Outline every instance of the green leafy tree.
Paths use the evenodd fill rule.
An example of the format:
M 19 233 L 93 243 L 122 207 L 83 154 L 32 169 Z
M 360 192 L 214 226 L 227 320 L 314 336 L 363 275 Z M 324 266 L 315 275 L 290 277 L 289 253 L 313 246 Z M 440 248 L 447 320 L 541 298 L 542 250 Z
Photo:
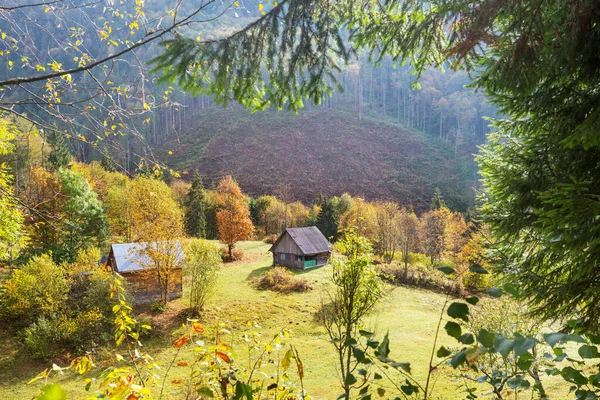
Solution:
M 186 261 L 185 273 L 188 275 L 190 292 L 189 298 L 191 311 L 194 313 L 203 309 L 205 303 L 209 297 L 215 293 L 217 280 L 222 265 L 220 253 L 219 249 L 208 241 L 195 239 L 190 241 L 185 251 Z
M 380 282 L 372 263 L 372 253 L 371 246 L 368 240 L 359 236 L 353 230 L 348 230 L 342 239 L 335 244 L 341 255 L 332 257 L 330 263 L 332 267 L 332 282 L 335 288 L 329 294 L 330 304 L 324 305 L 322 313 L 322 320 L 328 334 L 336 350 L 338 366 L 340 373 L 340 382 L 344 392 L 343 398 L 350 399 L 352 390 L 358 379 L 355 374 L 359 364 L 354 357 L 357 342 L 360 336 L 359 330 L 363 327 L 364 318 L 374 307 L 382 295 Z
M 206 235 L 206 196 L 201 176 L 196 173 L 192 182 L 192 185 L 186 197 L 185 204 L 185 213 L 184 220 L 186 233 L 191 236 L 204 238 Z
M 66 199 L 62 205 L 63 220 L 61 226 L 61 232 L 62 240 L 57 243 L 53 257 L 58 261 L 73 262 L 79 250 L 91 246 L 102 247 L 107 234 L 107 221 L 103 204 L 82 175 L 70 169 L 61 168 L 57 173 Z

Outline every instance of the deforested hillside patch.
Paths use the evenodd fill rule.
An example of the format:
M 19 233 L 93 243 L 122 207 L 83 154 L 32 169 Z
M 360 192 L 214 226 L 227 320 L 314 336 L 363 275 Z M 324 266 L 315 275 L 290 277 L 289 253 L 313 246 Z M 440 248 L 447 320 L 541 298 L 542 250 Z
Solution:
M 473 183 L 469 176 L 467 162 L 455 158 L 453 150 L 440 141 L 403 126 L 366 117 L 359 119 L 357 114 L 343 111 L 319 109 L 301 111 L 299 115 L 283 112 L 266 112 L 253 114 L 240 109 L 228 109 L 210 108 L 198 114 L 191 125 L 175 138 L 164 143 L 159 151 L 174 168 L 188 172 L 187 177 L 195 170 L 199 171 L 209 184 L 230 173 L 237 179 L 244 191 L 252 195 L 275 193 L 282 185 L 289 184 L 294 198 L 308 203 L 320 194 L 327 196 L 338 195 L 346 192 L 369 199 L 393 199 L 403 204 L 412 205 L 418 210 L 426 209 L 436 187 L 440 188 L 450 206 L 465 210 L 471 203 L 470 187 Z

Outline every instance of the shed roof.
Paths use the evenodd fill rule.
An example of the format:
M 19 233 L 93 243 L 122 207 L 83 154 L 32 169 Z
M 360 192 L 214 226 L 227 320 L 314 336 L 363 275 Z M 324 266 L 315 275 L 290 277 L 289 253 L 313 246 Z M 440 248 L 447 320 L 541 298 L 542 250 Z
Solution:
M 150 265 L 148 256 L 141 251 L 149 244 L 144 242 L 139 243 L 135 243 L 115 244 L 111 245 L 111 249 L 114 256 L 116 268 L 116 272 L 131 272 L 144 270 L 143 265 Z M 177 264 L 181 264 L 184 260 L 184 256 L 181 245 L 179 241 L 175 241 L 175 245 L 174 250 Z M 152 245 L 156 245 L 157 243 L 151 243 Z M 159 244 L 165 242 L 158 242 Z
M 270 251 L 273 251 L 282 238 L 283 238 L 287 233 L 300 249 L 304 255 L 309 255 L 330 252 L 332 247 L 328 240 L 316 226 L 287 228 L 272 246 Z

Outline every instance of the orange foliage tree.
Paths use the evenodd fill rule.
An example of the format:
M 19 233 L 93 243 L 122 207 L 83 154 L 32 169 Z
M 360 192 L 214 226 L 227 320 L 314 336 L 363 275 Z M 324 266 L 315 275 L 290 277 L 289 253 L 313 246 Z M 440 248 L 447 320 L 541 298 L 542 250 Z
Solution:
M 238 241 L 247 239 L 253 233 L 254 229 L 250 216 L 249 209 L 239 185 L 235 182 L 231 176 L 225 176 L 219 183 L 217 190 L 217 198 L 219 209 L 217 212 L 217 221 L 220 241 L 228 246 L 228 255 L 230 260 L 233 259 L 233 248 Z

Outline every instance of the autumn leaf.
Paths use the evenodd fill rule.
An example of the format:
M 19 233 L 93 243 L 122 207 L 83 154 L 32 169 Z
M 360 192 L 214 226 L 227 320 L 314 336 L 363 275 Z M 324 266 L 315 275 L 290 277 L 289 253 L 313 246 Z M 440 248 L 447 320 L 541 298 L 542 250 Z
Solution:
M 200 323 L 196 322 L 192 324 L 192 327 L 193 331 L 198 333 L 202 333 L 204 332 L 204 328 Z
M 129 395 L 126 399 L 127 400 L 135 400 L 139 399 L 139 396 L 138 396 L 133 393 Z
M 224 353 L 220 352 L 216 352 L 217 356 L 227 363 L 231 363 L 231 361 L 228 355 Z
M 183 337 L 182 337 L 174 343 L 174 347 L 180 348 L 181 347 L 190 340 L 189 337 L 185 336 Z
M 185 361 L 179 361 L 178 363 L 177 361 L 177 366 L 183 367 L 188 366 L 188 363 Z
M 182 380 L 176 379 L 175 379 L 170 382 L 173 384 L 181 384 L 182 382 Z

